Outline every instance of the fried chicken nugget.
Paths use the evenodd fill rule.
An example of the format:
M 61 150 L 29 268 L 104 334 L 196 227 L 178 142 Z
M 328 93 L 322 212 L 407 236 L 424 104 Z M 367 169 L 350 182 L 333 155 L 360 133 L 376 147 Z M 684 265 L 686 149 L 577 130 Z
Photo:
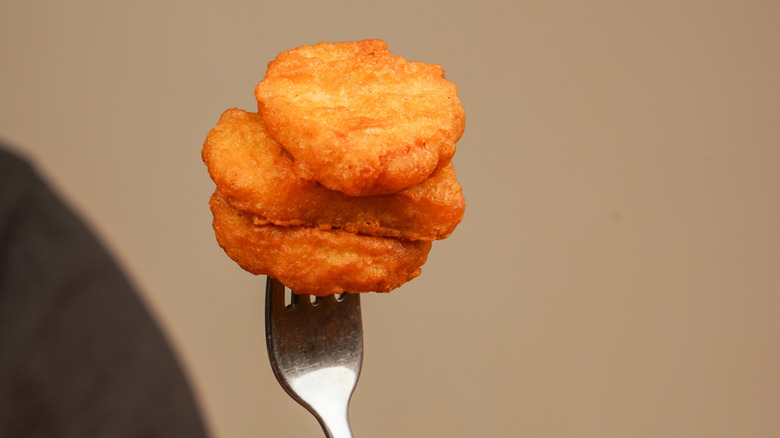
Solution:
M 218 123 L 209 133 L 203 147 L 202 156 L 212 178 L 232 207 L 258 215 L 255 222 L 289 226 L 305 226 L 321 228 L 339 228 L 355 233 L 401 238 L 405 240 L 433 240 L 446 238 L 461 221 L 465 208 L 465 202 L 451 163 L 420 184 L 392 195 L 360 197 L 351 197 L 337 191 L 327 189 L 314 182 L 305 180 L 295 175 L 291 158 L 268 133 L 260 115 L 237 109 L 230 109 L 223 113 Z
M 249 214 L 232 208 L 217 189 L 211 198 L 210 205 L 214 218 L 213 225 L 218 243 L 232 259 L 247 271 L 256 275 L 262 274 L 276 278 L 295 292 L 321 296 L 344 292 L 387 292 L 418 276 L 431 248 L 431 241 L 404 242 L 397 239 L 358 235 L 340 230 L 321 230 L 305 227 L 283 227 L 271 225 L 256 225 Z
M 393 193 L 422 182 L 436 170 L 447 164 L 455 152 L 455 146 L 465 129 L 465 115 L 454 84 L 446 79 L 440 65 L 411 62 L 390 52 L 382 40 L 366 40 L 357 42 L 325 43 L 301 47 L 281 53 L 269 64 L 265 77 L 254 89 L 259 109 L 271 135 L 293 156 L 296 173 L 304 179 L 318 181 L 325 187 L 354 196 L 362 196 Z

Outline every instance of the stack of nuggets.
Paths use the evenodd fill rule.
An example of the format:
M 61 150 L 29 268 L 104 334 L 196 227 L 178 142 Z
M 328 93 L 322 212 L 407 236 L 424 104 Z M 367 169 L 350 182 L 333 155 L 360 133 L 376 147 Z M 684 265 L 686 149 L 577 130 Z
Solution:
M 464 215 L 465 203 L 450 160 L 466 123 L 455 85 L 445 79 L 441 66 L 408 61 L 389 52 L 381 40 L 316 44 L 281 53 L 269 66 L 265 77 L 255 89 L 259 113 L 228 109 L 208 134 L 201 155 L 217 188 L 210 201 L 217 241 L 230 257 L 250 273 L 274 276 L 297 293 L 324 295 L 346 292 L 387 292 L 419 275 L 434 240 L 449 237 Z

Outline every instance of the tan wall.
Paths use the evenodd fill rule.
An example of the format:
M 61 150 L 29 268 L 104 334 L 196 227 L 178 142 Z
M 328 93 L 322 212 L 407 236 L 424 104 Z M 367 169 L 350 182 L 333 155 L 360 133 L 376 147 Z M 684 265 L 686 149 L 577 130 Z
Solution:
M 459 88 L 469 121 L 454 161 L 468 201 L 466 218 L 450 239 L 436 244 L 421 277 L 389 295 L 364 297 L 366 358 L 351 412 L 356 437 L 767 437 L 780 435 L 780 123 L 780 32 L 777 2 L 392 1 L 386 2 L 250 2 L 96 2 L 5 2 L 0 8 L 0 136 L 28 153 L 101 232 L 144 291 L 186 362 L 211 426 L 219 438 L 321 436 L 315 421 L 280 390 L 267 363 L 262 323 L 263 280 L 241 271 L 215 246 L 206 202 L 213 188 L 198 154 L 206 134 L 227 107 L 255 108 L 252 90 L 277 52 L 303 44 L 377 37 L 387 41 L 392 51 L 409 59 L 440 63 Z

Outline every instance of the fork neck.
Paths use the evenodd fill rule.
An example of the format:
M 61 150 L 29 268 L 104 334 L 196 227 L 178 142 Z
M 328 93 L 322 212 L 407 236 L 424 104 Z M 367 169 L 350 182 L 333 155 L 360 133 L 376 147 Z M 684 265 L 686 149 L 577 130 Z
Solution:
M 319 422 L 327 438 L 351 438 L 353 437 L 348 419 L 348 412 L 341 413 L 329 412 L 325 417 L 317 416 Z

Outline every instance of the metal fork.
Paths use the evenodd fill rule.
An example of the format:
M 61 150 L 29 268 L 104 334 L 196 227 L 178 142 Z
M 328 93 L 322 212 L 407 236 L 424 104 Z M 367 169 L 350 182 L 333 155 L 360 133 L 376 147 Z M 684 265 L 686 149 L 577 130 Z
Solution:
M 349 403 L 360 373 L 363 353 L 362 324 L 359 294 L 345 294 L 312 299 L 307 295 L 292 294 L 290 305 L 285 305 L 285 286 L 278 280 L 268 277 L 266 285 L 266 305 L 265 309 L 266 337 L 269 358 L 275 375 L 286 392 L 315 416 L 328 438 L 352 438 L 348 417 Z

